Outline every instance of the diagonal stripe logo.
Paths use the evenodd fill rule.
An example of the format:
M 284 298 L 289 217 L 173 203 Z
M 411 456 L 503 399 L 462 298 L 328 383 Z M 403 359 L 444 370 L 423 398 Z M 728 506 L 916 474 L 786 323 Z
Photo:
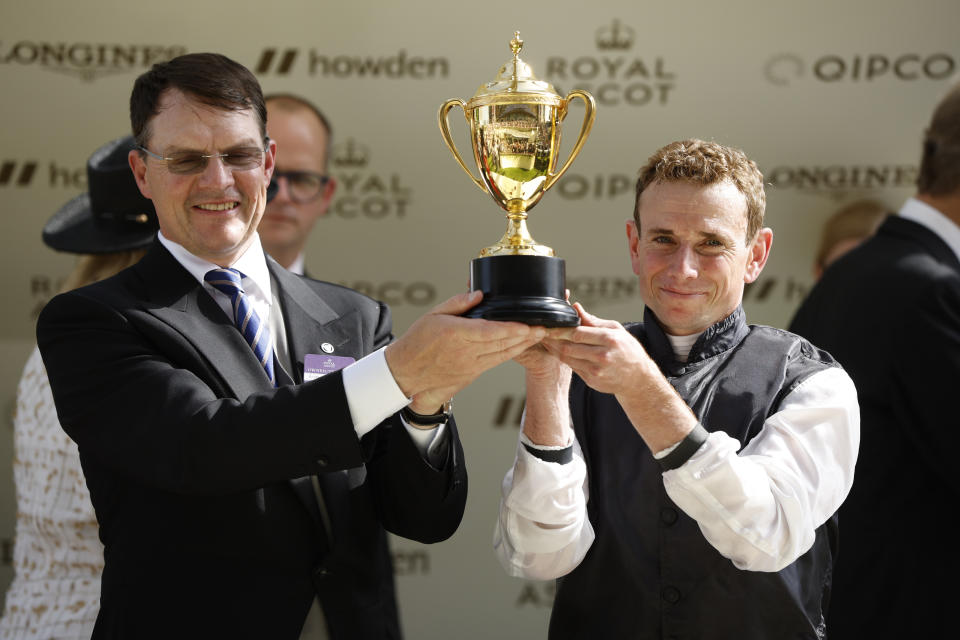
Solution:
M 24 162 L 21 167 L 19 173 L 16 171 L 18 162 L 7 160 L 0 164 L 0 186 L 6 186 L 9 184 L 13 184 L 17 186 L 28 186 L 31 182 L 38 163 L 32 161 Z
M 276 75 L 288 75 L 298 55 L 298 50 L 294 48 L 290 48 L 283 51 L 275 70 Z M 277 55 L 278 50 L 275 48 L 267 48 L 263 50 L 255 69 L 256 74 L 266 74 L 270 73 L 271 67 Z
M 744 299 L 749 297 L 750 301 L 757 302 L 761 302 L 767 300 L 778 282 L 777 278 L 769 278 L 762 281 L 753 283 L 749 288 L 745 289 Z

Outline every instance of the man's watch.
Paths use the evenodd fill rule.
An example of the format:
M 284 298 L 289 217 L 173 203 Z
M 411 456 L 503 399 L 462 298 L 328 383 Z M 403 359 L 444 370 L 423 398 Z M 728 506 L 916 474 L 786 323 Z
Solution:
M 439 411 L 432 414 L 422 414 L 414 412 L 407 406 L 403 407 L 400 411 L 402 417 L 409 423 L 413 425 L 424 426 L 431 426 L 446 422 L 451 418 L 452 403 L 452 399 L 444 402 Z

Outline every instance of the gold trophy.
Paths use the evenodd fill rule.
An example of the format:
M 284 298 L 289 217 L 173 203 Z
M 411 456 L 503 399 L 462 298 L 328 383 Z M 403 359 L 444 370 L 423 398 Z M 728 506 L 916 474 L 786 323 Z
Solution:
M 565 264 L 551 248 L 536 242 L 527 229 L 527 213 L 566 171 L 583 146 L 595 119 L 595 100 L 587 91 L 574 90 L 564 98 L 557 94 L 551 84 L 536 79 L 529 65 L 518 57 L 524 43 L 516 31 L 510 45 L 514 57 L 501 67 L 494 81 L 481 86 L 468 103 L 458 99 L 447 100 L 440 108 L 438 118 L 443 139 L 460 166 L 480 189 L 487 192 L 507 214 L 508 229 L 498 243 L 483 249 L 471 265 L 471 289 L 484 291 L 484 300 L 464 315 L 494 320 L 515 321 L 550 327 L 578 326 L 580 317 L 565 299 Z M 583 99 L 586 109 L 579 136 L 566 161 L 559 170 L 555 170 L 559 155 L 560 124 L 567 114 L 569 103 L 574 98 Z M 451 137 L 448 119 L 449 110 L 458 105 L 463 109 L 470 131 L 474 156 L 481 178 L 477 179 L 464 162 Z

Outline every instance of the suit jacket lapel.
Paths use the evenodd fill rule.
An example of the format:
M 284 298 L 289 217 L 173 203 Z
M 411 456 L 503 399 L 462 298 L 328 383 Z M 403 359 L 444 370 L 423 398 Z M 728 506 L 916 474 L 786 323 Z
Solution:
M 144 283 L 144 297 L 148 302 L 146 310 L 170 326 L 195 347 L 219 377 L 233 397 L 241 400 L 253 393 L 273 388 L 252 351 L 230 319 L 203 288 L 172 256 L 159 242 L 155 242 L 148 254 L 134 267 Z
M 278 295 L 284 316 L 291 361 L 295 370 L 291 373 L 297 383 L 303 382 L 303 367 L 305 355 L 309 353 L 322 353 L 320 345 L 327 343 L 334 347 L 333 355 L 350 356 L 358 359 L 363 356 L 358 327 L 353 326 L 358 320 L 354 311 L 339 315 L 298 277 L 279 266 L 274 260 L 268 257 L 268 267 L 279 288 Z

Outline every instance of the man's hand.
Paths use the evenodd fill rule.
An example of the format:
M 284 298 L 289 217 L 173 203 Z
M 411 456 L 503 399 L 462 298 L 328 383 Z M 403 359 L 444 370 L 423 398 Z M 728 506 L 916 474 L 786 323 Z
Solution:
M 601 319 L 586 312 L 577 302 L 575 306 L 581 318 L 581 327 L 551 331 L 550 336 L 542 342 L 544 347 L 576 372 L 587 385 L 600 392 L 614 394 L 635 428 L 647 443 L 651 451 L 655 453 L 681 441 L 696 425 L 697 419 L 666 379 L 638 341 L 618 322 Z
M 556 355 L 547 350 L 542 342 L 529 347 L 513 359 L 524 368 L 528 377 L 544 380 L 554 380 L 563 375 L 569 376 L 569 367 L 558 359 Z M 549 340 L 552 332 L 558 329 L 547 329 L 547 334 L 544 340 Z
M 581 318 L 581 326 L 575 328 L 552 330 L 543 343 L 545 349 L 569 366 L 591 387 L 598 391 L 617 395 L 636 388 L 637 379 L 659 370 L 638 341 L 618 322 L 599 318 L 588 313 L 578 302 L 575 307 Z
M 414 398 L 410 408 L 417 413 L 430 414 L 438 410 L 443 403 L 485 371 L 518 355 L 541 340 L 546 334 L 546 329 L 513 322 L 499 322 L 458 317 L 481 300 L 483 293 L 476 291 L 455 296 L 437 306 L 416 321 L 406 333 L 386 348 L 385 357 L 389 368 L 403 393 Z

